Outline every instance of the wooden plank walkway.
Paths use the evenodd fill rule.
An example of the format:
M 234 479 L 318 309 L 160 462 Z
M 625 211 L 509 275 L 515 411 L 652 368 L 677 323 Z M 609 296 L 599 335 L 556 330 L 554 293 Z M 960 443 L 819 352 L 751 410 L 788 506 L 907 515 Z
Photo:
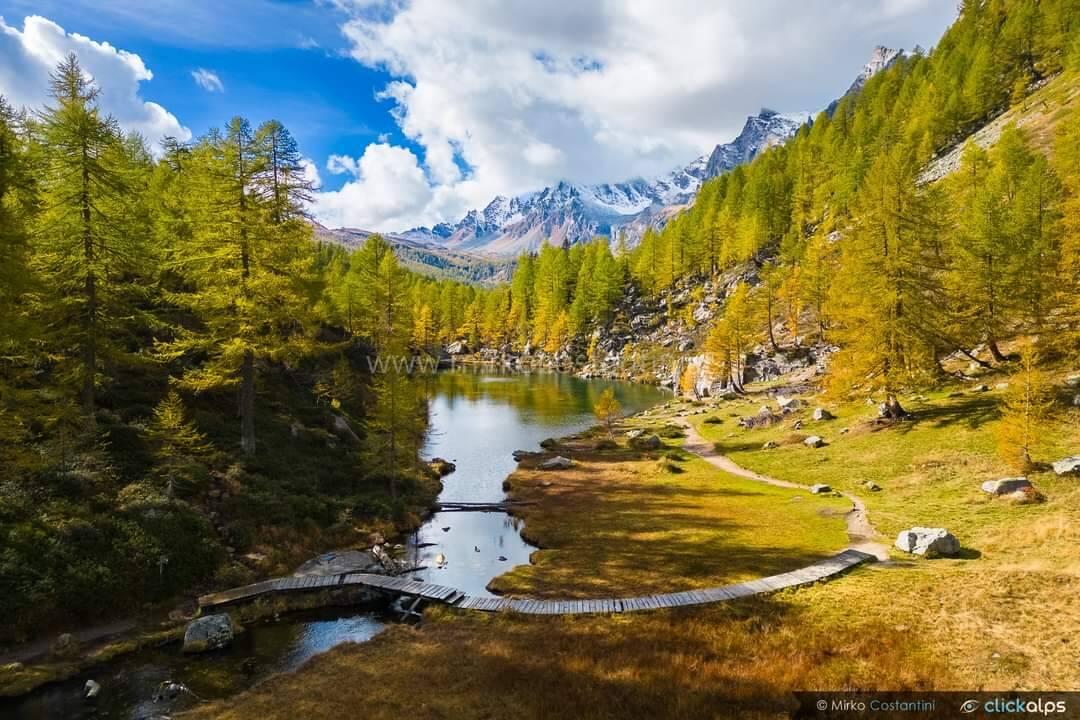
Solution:
M 815 583 L 838 575 L 856 566 L 876 559 L 874 555 L 848 548 L 839 554 L 797 570 L 745 582 L 719 587 L 637 597 L 578 600 L 546 600 L 468 596 L 455 588 L 398 577 L 361 573 L 326 576 L 291 577 L 268 580 L 200 597 L 198 601 L 200 609 L 211 609 L 269 594 L 352 587 L 370 588 L 482 612 L 512 612 L 541 615 L 612 614 L 710 604 Z
M 858 550 L 848 549 L 834 556 L 800 569 L 777 575 L 727 586 L 629 598 L 577 600 L 537 600 L 465 596 L 455 607 L 483 612 L 502 612 L 509 611 L 534 615 L 561 615 L 625 613 L 711 604 L 753 595 L 769 593 L 783 589 L 815 583 L 835 576 L 863 563 L 876 560 L 875 556 Z

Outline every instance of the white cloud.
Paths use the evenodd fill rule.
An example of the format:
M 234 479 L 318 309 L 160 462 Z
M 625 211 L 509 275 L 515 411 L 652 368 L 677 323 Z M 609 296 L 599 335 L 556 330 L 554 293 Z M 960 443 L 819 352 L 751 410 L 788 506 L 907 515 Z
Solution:
M 330 173 L 336 175 L 347 174 L 355 176 L 359 173 L 357 161 L 351 157 L 342 155 L 333 154 L 328 157 L 326 168 Z
M 410 150 L 385 144 L 369 144 L 358 160 L 333 156 L 338 162 L 334 166 L 355 175 L 355 179 L 346 183 L 340 190 L 319 193 L 316 197 L 313 210 L 320 221 L 332 227 L 348 226 L 380 231 L 399 230 L 415 225 L 415 218 L 424 216 L 426 206 L 432 202 L 433 191 L 417 161 L 416 157 Z
M 68 53 L 73 52 L 77 55 L 84 71 L 89 74 L 100 88 L 99 103 L 101 108 L 114 116 L 125 130 L 141 133 L 156 151 L 160 139 L 170 135 L 182 140 L 191 139 L 191 132 L 161 105 L 143 99 L 139 94 L 141 82 L 151 80 L 153 75 L 138 55 L 114 47 L 106 42 L 97 42 L 76 33 L 67 33 L 58 24 L 39 16 L 25 17 L 22 30 L 8 25 L 0 16 L 0 92 L 12 105 L 39 108 L 48 101 L 49 74 Z
M 309 158 L 302 157 L 300 164 L 303 169 L 303 176 L 304 180 L 310 183 L 312 187 L 316 190 L 320 189 L 322 185 L 322 180 L 317 166 L 315 162 Z
M 550 0 L 541 4 L 527 0 L 400 1 L 332 0 L 352 15 L 343 27 L 354 58 L 366 66 L 383 69 L 395 77 L 376 98 L 389 103 L 402 132 L 422 149 L 422 160 L 410 168 L 410 178 L 424 177 L 427 187 L 411 183 L 396 203 L 392 196 L 364 206 L 370 214 L 350 213 L 350 221 L 373 228 L 388 227 L 389 218 L 403 218 L 398 228 L 457 218 L 467 209 L 482 206 L 495 195 L 527 192 L 562 179 L 578 182 L 610 181 L 658 173 L 685 163 L 736 134 L 746 116 L 761 107 L 822 107 L 847 87 L 875 44 L 911 47 L 934 43 L 955 13 L 955 3 L 924 0 L 765 0 L 669 1 L 660 6 L 649 0 L 608 1 Z M 361 158 L 373 165 L 392 156 L 369 148 Z
M 213 71 L 202 68 L 191 71 L 191 76 L 198 85 L 208 92 L 224 92 L 224 86 L 219 76 Z

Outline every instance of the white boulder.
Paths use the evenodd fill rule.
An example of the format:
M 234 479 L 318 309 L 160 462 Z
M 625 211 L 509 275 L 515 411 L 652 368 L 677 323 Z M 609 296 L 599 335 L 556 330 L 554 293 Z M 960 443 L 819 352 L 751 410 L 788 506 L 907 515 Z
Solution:
M 1054 462 L 1052 465 L 1054 471 L 1057 475 L 1076 474 L 1080 475 L 1080 455 L 1076 455 Z
M 899 533 L 895 542 L 895 546 L 905 552 L 930 558 L 956 555 L 960 549 L 960 544 L 956 537 L 943 528 L 914 527 Z
M 1016 477 L 1014 478 L 1005 478 L 997 480 L 992 480 L 984 482 L 981 487 L 983 491 L 994 496 L 1000 496 L 1009 495 L 1016 492 L 1025 492 L 1033 487 L 1026 477 Z

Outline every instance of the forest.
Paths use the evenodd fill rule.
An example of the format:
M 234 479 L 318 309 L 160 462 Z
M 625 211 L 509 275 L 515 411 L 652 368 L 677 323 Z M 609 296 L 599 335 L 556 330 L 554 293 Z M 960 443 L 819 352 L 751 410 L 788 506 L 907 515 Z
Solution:
M 773 329 L 783 321 L 791 342 L 836 344 L 828 383 L 839 396 L 882 391 L 890 415 L 903 416 L 899 393 L 932 382 L 946 357 L 984 343 L 996 364 L 1007 359 L 998 342 L 1020 336 L 1038 339 L 1021 366 L 1034 378 L 1041 359 L 1080 353 L 1080 111 L 1059 118 L 1050 148 L 1038 144 L 1025 127 L 1009 127 L 990 150 L 965 145 L 960 171 L 938 182 L 922 179 L 926 164 L 1055 76 L 1080 72 L 1080 4 L 1074 1 L 964 0 L 958 19 L 932 51 L 910 53 L 802 129 L 793 140 L 706 184 L 691 207 L 629 249 L 623 239 L 542 248 L 518 258 L 511 282 L 491 289 L 421 276 L 402 267 L 388 243 L 376 234 L 354 252 L 316 241 L 305 213 L 310 194 L 297 144 L 283 125 L 235 118 L 188 144 L 172 140 L 153 148 L 97 109 L 98 89 L 71 55 L 55 69 L 48 106 L 18 110 L 0 101 L 0 523 L 6 529 L 0 568 L 5 588 L 0 605 L 14 633 L 60 616 L 90 617 L 116 610 L 117 602 L 154 603 L 201 584 L 236 585 L 257 575 L 239 559 L 255 544 L 273 542 L 285 562 L 314 547 L 339 544 L 380 523 L 404 525 L 434 498 L 438 484 L 418 458 L 426 428 L 425 383 L 413 364 L 373 364 L 373 358 L 439 357 L 447 344 L 556 353 L 571 341 L 611 325 L 628 287 L 656 300 L 733 270 L 746 280 L 733 286 L 706 345 L 711 361 L 737 388 L 742 358 L 757 344 L 779 345 Z
M 305 206 L 311 198 L 295 140 L 276 120 L 255 127 L 239 116 L 188 144 L 169 139 L 156 149 L 98 110 L 99 89 L 71 55 L 55 69 L 48 107 L 15 110 L 0 98 L 0 523 L 5 531 L 0 563 L 5 634 L 17 635 L 59 617 L 86 618 L 171 598 L 196 586 L 235 584 L 326 546 L 343 544 L 373 528 L 410 527 L 438 492 L 438 481 L 418 459 L 427 424 L 422 369 L 399 363 L 376 367 L 372 362 L 428 346 L 470 317 L 474 288 L 425 278 L 403 269 L 378 235 L 355 253 L 314 241 Z M 271 558 L 240 562 L 255 546 L 276 548 Z M 432 303 L 413 313 L 418 297 Z
M 483 343 L 557 351 L 573 336 L 605 326 L 627 280 L 653 298 L 671 299 L 677 288 L 698 286 L 701 280 L 736 271 L 746 279 L 731 289 L 721 318 L 710 331 L 707 351 L 720 376 L 739 386 L 741 358 L 761 342 L 779 350 L 774 329 L 780 322 L 798 343 L 835 343 L 842 351 L 831 364 L 831 385 L 839 394 L 883 388 L 894 417 L 902 414 L 897 392 L 932 381 L 946 356 L 986 344 L 995 363 L 1005 359 L 997 344 L 1005 337 L 1037 336 L 1044 356 L 1076 355 L 1080 343 L 1080 111 L 1063 109 L 1048 147 L 1039 146 L 1024 127 L 1008 127 L 989 152 L 969 141 L 963 148 L 960 171 L 936 183 L 922 177 L 926 165 L 1050 79 L 1080 70 L 1080 5 L 1073 2 L 965 1 L 957 19 L 930 53 L 915 49 L 798 131 L 796 138 L 705 184 L 691 207 L 628 251 L 620 238 L 613 254 L 604 240 L 572 249 L 543 246 L 537 256 L 521 256 L 509 290 L 490 291 L 468 310 L 484 318 L 475 325 Z

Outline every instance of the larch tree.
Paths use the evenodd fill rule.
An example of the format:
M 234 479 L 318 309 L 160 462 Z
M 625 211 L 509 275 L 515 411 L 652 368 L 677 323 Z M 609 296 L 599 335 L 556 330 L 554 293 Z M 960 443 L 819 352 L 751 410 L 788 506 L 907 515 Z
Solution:
M 1034 347 L 1029 346 L 1022 351 L 1018 367 L 1011 375 L 1003 400 L 1002 417 L 996 428 L 996 436 L 998 451 L 1001 458 L 1020 473 L 1030 471 L 1034 464 L 1032 455 L 1041 443 L 1054 412 L 1053 386 L 1046 371 L 1039 366 L 1039 354 Z
M 596 402 L 593 407 L 594 414 L 608 432 L 609 438 L 614 438 L 614 425 L 618 421 L 622 414 L 622 408 L 612 388 L 605 388 Z
M 177 253 L 173 268 L 188 279 L 189 286 L 171 295 L 176 303 L 189 309 L 200 320 L 197 326 L 181 328 L 159 348 L 164 358 L 197 357 L 203 361 L 185 371 L 180 385 L 197 392 L 238 387 L 242 453 L 250 457 L 256 453 L 255 423 L 258 361 L 282 361 L 296 358 L 308 351 L 310 339 L 303 323 L 310 303 L 304 279 L 311 269 L 310 229 L 299 217 L 306 186 L 287 169 L 287 161 L 275 169 L 275 159 L 267 155 L 267 142 L 257 140 L 247 120 L 237 117 L 230 121 L 223 132 L 212 131 L 193 148 L 192 162 L 197 198 L 192 236 Z
M 882 408 L 883 416 L 896 419 L 907 415 L 899 401 L 901 388 L 933 371 L 938 338 L 937 317 L 944 302 L 936 280 L 933 245 L 940 222 L 933 189 L 921 191 L 916 186 L 917 165 L 908 149 L 898 144 L 876 158 L 866 178 L 856 208 L 856 224 L 851 234 L 843 240 L 841 270 L 834 280 L 831 306 L 836 322 L 830 334 L 842 348 L 833 364 L 832 387 L 841 391 L 883 392 L 885 398 Z
M 102 115 L 97 105 L 99 90 L 84 73 L 74 53 L 67 56 L 50 76 L 51 102 L 39 115 L 36 125 L 41 158 L 40 168 L 41 210 L 35 229 L 34 265 L 50 293 L 45 309 L 56 347 L 78 347 L 78 358 L 65 357 L 66 375 L 77 389 L 83 422 L 89 429 L 95 425 L 96 397 L 103 352 L 108 351 L 108 329 L 124 312 L 112 281 L 139 258 L 139 249 L 145 238 L 131 233 L 126 221 L 131 205 L 128 183 L 129 160 L 116 119 Z

